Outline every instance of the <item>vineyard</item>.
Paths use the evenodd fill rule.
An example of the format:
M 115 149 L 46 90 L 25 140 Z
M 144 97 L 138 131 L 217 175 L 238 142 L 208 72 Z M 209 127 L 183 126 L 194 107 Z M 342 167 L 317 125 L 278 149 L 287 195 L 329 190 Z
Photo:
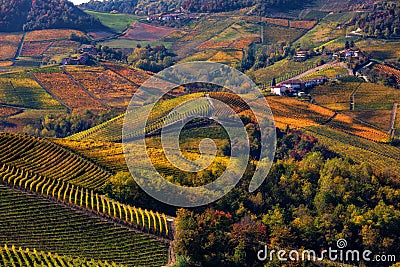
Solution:
M 31 267 L 40 266 L 60 266 L 83 267 L 99 266 L 108 267 L 123 267 L 124 265 L 117 264 L 113 262 L 110 263 L 92 259 L 89 261 L 85 259 L 65 256 L 61 256 L 56 253 L 53 254 L 49 252 L 39 251 L 35 249 L 28 249 L 30 248 L 23 249 L 20 247 L 17 249 L 13 244 L 10 248 L 5 244 L 4 247 L 0 247 L 0 266 L 14 266 L 18 265 L 19 266 Z
M 63 109 L 63 106 L 49 95 L 30 75 L 25 72 L 18 72 L 16 73 L 0 75 L 0 102 L 3 104 L 13 105 L 22 107 L 38 109 Z
M 362 83 L 360 87 L 355 94 L 355 110 L 361 111 L 366 110 L 392 110 L 393 104 L 399 102 L 400 96 L 400 91 L 393 88 L 377 84 L 371 83 Z
M 122 129 L 125 117 L 125 113 L 104 123 L 82 132 L 72 135 L 66 139 L 79 141 L 82 140 L 107 141 L 112 142 L 120 142 L 122 139 Z M 176 106 L 189 100 L 197 97 L 202 94 L 192 94 L 165 101 L 157 102 L 152 110 L 149 118 L 147 121 L 146 133 L 157 130 L 161 127 L 169 112 L 175 108 Z M 135 117 L 140 118 L 146 114 L 151 106 L 145 106 L 135 111 Z M 137 121 L 130 121 L 128 125 L 131 125 Z M 131 134 L 137 134 L 136 132 Z
M 48 251 L 54 254 L 112 262 L 121 263 L 131 266 L 161 266 L 167 264 L 167 245 L 149 236 L 94 216 L 85 211 L 75 210 L 60 204 L 54 203 L 45 198 L 11 189 L 0 183 L 0 192 L 2 199 L 0 206 L 0 224 L 7 227 L 0 227 L 0 239 L 4 243 L 18 247 L 25 247 Z
M 17 114 L 21 112 L 21 110 L 16 108 L 1 106 L 0 107 L 0 118 L 11 116 Z
M 42 56 L 45 51 L 54 43 L 50 41 L 36 42 L 25 41 L 23 44 L 21 51 L 20 56 L 34 57 L 38 57 Z
M 306 127 L 306 133 L 316 137 L 320 143 L 324 145 L 343 156 L 348 157 L 359 163 L 366 162 L 370 164 L 372 168 L 379 172 L 388 174 L 391 173 L 398 175 L 400 172 L 400 149 L 392 146 L 375 142 L 336 130 L 323 126 L 316 127 Z
M 252 77 L 254 77 L 254 81 L 258 84 L 262 84 L 264 86 L 270 86 L 273 79 L 275 78 L 277 82 L 281 82 L 290 79 L 307 71 L 317 66 L 322 58 L 323 57 L 315 57 L 302 62 L 295 62 L 288 59 L 284 59 L 264 68 L 259 69 L 255 71 L 251 72 Z
M 101 190 L 106 182 L 110 179 L 112 175 L 95 164 L 74 154 L 63 148 L 47 140 L 27 136 L 2 133 L 0 135 L 0 163 L 5 164 L 31 172 L 35 174 L 51 178 L 61 182 L 68 182 L 72 184 L 87 187 L 92 189 Z
M 393 75 L 395 76 L 398 83 L 400 84 L 400 70 L 394 68 L 386 65 L 378 64 L 373 67 L 377 68 L 380 71 L 388 75 Z
M 13 59 L 16 55 L 18 48 L 22 38 L 22 34 L 10 34 L 0 33 L 0 48 L 1 46 L 0 53 L 0 61 L 9 59 Z
M 322 46 L 328 42 L 336 39 L 344 35 L 344 30 L 337 27 L 337 23 L 329 21 L 323 21 L 319 22 L 314 28 L 309 31 L 294 43 L 302 48 L 300 49 L 311 49 Z
M 64 104 L 73 109 L 77 111 L 91 110 L 98 111 L 104 110 L 108 109 L 98 100 L 91 95 L 78 84 L 71 80 L 69 76 L 64 73 L 34 73 L 35 78 L 39 81 L 41 85 L 58 99 Z
M 127 39 L 135 40 L 150 41 L 154 41 L 159 40 L 169 35 L 175 31 L 175 30 L 171 28 L 159 27 L 146 24 L 145 23 L 135 22 L 125 35 L 120 38 Z
M 62 40 L 60 41 L 56 41 L 45 51 L 43 55 L 46 61 L 47 60 L 48 61 L 55 57 L 59 60 L 64 56 L 66 56 L 70 53 L 79 48 L 79 43 L 74 41 L 66 40 Z
M 292 20 L 277 18 L 263 18 L 263 21 L 273 25 L 278 25 L 278 26 L 295 28 L 302 29 L 309 29 L 315 26 L 317 22 L 318 21 L 306 20 Z
M 28 32 L 25 37 L 25 42 L 33 42 L 46 41 L 65 40 L 70 38 L 71 34 L 74 34 L 78 36 L 83 36 L 84 34 L 85 33 L 76 30 L 64 29 L 47 29 L 45 30 L 40 30 Z
M 73 79 L 81 84 L 84 88 L 109 105 L 115 107 L 127 107 L 132 97 L 138 89 L 138 85 L 121 75 L 109 69 L 101 68 L 103 67 L 94 68 L 66 67 L 67 75 L 71 75 Z M 139 82 L 142 82 L 139 77 L 134 79 Z
M 283 42 L 290 43 L 294 41 L 300 37 L 304 34 L 304 29 L 284 28 L 278 26 L 274 26 L 268 25 L 264 28 L 264 36 L 265 42 L 269 44 L 273 44 Z
M 345 83 L 341 83 L 337 83 L 333 84 L 329 83 L 315 87 L 311 92 L 313 99 L 320 105 L 325 106 L 331 108 L 335 110 L 350 110 L 350 97 L 354 90 L 358 88 L 360 84 L 355 82 Z
M 240 61 L 242 58 L 242 52 L 240 51 L 218 51 L 218 52 L 207 60 L 207 61 L 216 62 L 224 64 L 234 64 L 240 62 Z
M 145 210 L 120 203 L 86 188 L 75 186 L 70 183 L 40 176 L 8 165 L 3 165 L 0 169 L 0 175 L 1 179 L 5 184 L 35 193 L 51 199 L 88 210 L 98 214 L 122 221 L 137 228 L 168 237 L 169 231 L 166 215 L 151 211 Z

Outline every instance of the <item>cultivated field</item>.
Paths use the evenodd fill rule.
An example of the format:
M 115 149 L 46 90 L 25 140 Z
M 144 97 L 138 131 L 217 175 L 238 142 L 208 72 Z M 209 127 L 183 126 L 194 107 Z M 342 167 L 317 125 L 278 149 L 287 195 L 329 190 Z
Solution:
M 39 140 L 34 137 L 2 133 L 0 136 L 0 164 L 6 164 L 11 167 L 20 168 L 35 174 L 57 180 L 61 181 L 68 182 L 77 186 L 87 187 L 91 189 L 98 190 L 102 189 L 106 182 L 111 178 L 111 174 L 95 164 L 76 155 L 57 145 L 45 140 Z M 10 151 L 10 145 L 14 148 Z
M 17 73 L 0 75 L 0 102 L 3 104 L 13 105 L 21 107 L 31 108 L 36 109 L 62 109 L 63 107 L 60 103 L 51 97 L 30 75 L 25 72 L 21 72 Z
M 19 113 L 22 112 L 20 109 L 10 107 L 0 106 L 0 116 L 1 118 L 6 117 L 8 117 Z
M 126 107 L 137 90 L 139 86 L 138 85 L 110 69 L 101 68 L 73 67 L 67 67 L 66 69 L 69 74 L 86 89 L 104 102 L 110 106 L 122 108 Z
M 89 213 L 75 210 L 60 204 L 52 203 L 48 200 L 38 196 L 10 189 L 1 184 L 0 189 L 2 200 L 0 204 L 1 209 L 0 224 L 8 227 L 0 227 L 0 239 L 7 244 L 13 244 L 18 247 L 32 247 L 61 255 L 86 258 L 126 264 L 130 266 L 161 266 L 167 264 L 167 246 L 161 242 L 147 235 L 135 232 L 124 227 L 119 226 L 100 217 L 96 217 Z
M 0 53 L 0 61 L 14 58 L 15 57 L 20 43 L 23 35 L 18 33 L 9 34 L 7 33 L 0 33 L 0 48 L 1 46 Z
M 70 38 L 71 34 L 76 34 L 74 35 L 80 36 L 84 35 L 84 33 L 76 30 L 64 29 L 49 29 L 47 30 L 40 30 L 29 32 L 26 34 L 25 41 L 27 42 L 50 41 L 68 39 Z
M 59 73 L 34 73 L 35 76 L 47 90 L 48 90 L 58 99 L 64 104 L 70 108 L 77 111 L 91 110 L 98 111 L 108 109 L 100 101 L 92 96 L 78 85 L 78 84 L 71 80 L 69 76 L 63 73 Z
M 120 38 L 134 40 L 154 41 L 159 40 L 169 35 L 175 31 L 174 29 L 170 28 L 154 26 L 143 23 L 137 22 L 135 22 L 125 35 Z
M 375 142 L 346 133 L 324 126 L 317 127 L 310 127 L 306 128 L 306 133 L 316 137 L 320 143 L 343 156 L 348 157 L 357 162 L 367 162 L 377 173 L 389 175 L 398 175 L 400 172 L 400 167 L 399 149 L 392 146 Z
M 37 42 L 33 42 L 27 41 L 25 43 L 24 41 L 21 51 L 20 56 L 35 57 L 41 57 L 46 50 L 54 43 L 50 41 Z

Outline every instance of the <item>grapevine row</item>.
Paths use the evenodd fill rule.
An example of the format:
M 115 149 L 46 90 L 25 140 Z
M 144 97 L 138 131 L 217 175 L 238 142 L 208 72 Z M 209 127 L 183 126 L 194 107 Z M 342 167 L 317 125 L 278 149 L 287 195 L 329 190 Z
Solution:
M 90 267 L 98 266 L 99 267 L 112 267 L 123 266 L 113 262 L 111 263 L 99 261 L 96 261 L 93 259 L 89 261 L 79 258 L 73 258 L 66 256 L 59 256 L 57 253 L 53 254 L 50 252 L 46 253 L 43 251 L 39 251 L 39 252 L 35 249 L 31 250 L 27 248 L 24 251 L 20 246 L 17 250 L 13 244 L 10 249 L 6 244 L 2 249 L 0 246 L 0 265 L 3 266 L 14 266 L 12 267 L 21 266 L 31 267 L 38 266 L 57 266 Z
M 0 179 L 5 183 L 9 185 L 31 191 L 71 205 L 77 206 L 119 220 L 123 221 L 137 228 L 166 236 L 170 235 L 166 215 L 151 211 L 145 210 L 120 203 L 86 188 L 81 187 L 62 181 L 41 176 L 13 167 L 4 164 L 0 169 Z
M 109 219 L 105 219 L 100 216 L 93 216 L 92 212 L 77 208 L 73 209 L 67 203 L 57 202 L 23 190 L 6 186 L 0 180 L 0 193 L 2 200 L 0 204 L 0 226 L 0 239 L 2 243 L 24 248 L 32 248 L 62 255 L 113 262 L 130 266 L 162 266 L 167 264 L 168 260 L 167 248 L 169 243 L 165 240 L 134 230 L 130 227 Z
M 68 181 L 69 183 L 100 190 L 111 177 L 111 174 L 101 168 L 93 163 L 74 154 L 58 145 L 46 140 L 30 136 L 0 133 L 0 163 L 9 165 L 35 173 L 44 176 L 58 180 Z

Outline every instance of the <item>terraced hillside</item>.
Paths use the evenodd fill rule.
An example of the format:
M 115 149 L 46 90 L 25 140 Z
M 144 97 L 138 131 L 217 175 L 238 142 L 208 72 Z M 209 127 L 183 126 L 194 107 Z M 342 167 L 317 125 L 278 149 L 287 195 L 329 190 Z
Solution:
M 122 129 L 125 117 L 125 113 L 119 116 L 108 121 L 104 123 L 82 132 L 72 135 L 66 139 L 73 140 L 89 140 L 104 141 L 117 142 L 122 140 Z M 191 99 L 199 97 L 204 94 L 198 93 L 200 94 L 193 94 L 165 101 L 158 102 L 153 109 L 151 113 L 151 117 L 148 121 L 147 133 L 153 130 L 155 130 L 163 124 L 162 119 L 166 117 L 167 114 L 179 104 Z M 139 118 L 149 110 L 150 106 L 145 106 L 138 110 L 135 117 Z
M 63 181 L 68 181 L 69 183 L 94 189 L 100 190 L 111 177 L 110 173 L 93 163 L 76 155 L 65 149 L 47 140 L 23 135 L 17 135 L 4 133 L 0 133 L 0 163 L 19 168 L 36 174 Z
M 290 98 L 282 97 L 268 97 L 267 99 L 273 112 L 275 121 L 278 127 L 284 128 L 288 125 L 302 128 L 308 126 L 312 126 L 328 124 L 330 127 L 372 140 L 377 141 L 387 141 L 388 137 L 387 133 L 363 124 L 354 120 L 350 117 L 342 114 L 337 114 L 332 110 L 322 107 Z M 83 140 L 106 141 L 117 142 L 122 140 L 121 137 L 122 126 L 124 121 L 125 115 L 123 114 L 115 118 L 102 124 L 83 132 L 68 137 L 69 140 Z M 149 120 L 146 132 L 150 132 L 155 130 L 162 126 L 163 116 L 165 116 L 179 103 L 202 95 L 196 95 L 189 95 L 172 100 L 162 101 L 154 110 L 158 110 L 158 114 L 153 113 L 153 118 Z M 220 93 L 215 93 L 211 96 L 227 103 L 231 103 L 232 106 L 240 105 L 240 102 L 235 102 L 232 94 Z M 205 105 L 197 108 L 206 110 L 209 108 L 207 102 L 203 104 Z M 142 109 L 143 114 L 147 111 L 145 106 Z M 247 114 L 246 110 L 243 115 Z
M 120 263 L 129 266 L 161 266 L 167 264 L 167 245 L 149 236 L 134 231 L 88 214 L 84 211 L 73 210 L 63 205 L 54 203 L 38 196 L 11 189 L 0 183 L 0 193 L 2 197 L 0 204 L 0 238 L 2 242 L 11 246 L 32 248 L 62 255 Z

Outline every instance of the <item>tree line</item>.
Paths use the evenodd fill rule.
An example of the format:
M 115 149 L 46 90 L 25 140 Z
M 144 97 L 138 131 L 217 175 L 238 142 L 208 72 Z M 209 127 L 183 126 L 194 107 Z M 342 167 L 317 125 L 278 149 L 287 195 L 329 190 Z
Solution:
M 29 31 L 43 29 L 50 29 L 65 28 L 76 29 L 84 31 L 91 29 L 100 29 L 104 27 L 99 20 L 87 14 L 73 5 L 73 3 L 66 0 L 55 1 L 49 0 L 0 0 L 0 31 L 10 32 L 17 31 Z

